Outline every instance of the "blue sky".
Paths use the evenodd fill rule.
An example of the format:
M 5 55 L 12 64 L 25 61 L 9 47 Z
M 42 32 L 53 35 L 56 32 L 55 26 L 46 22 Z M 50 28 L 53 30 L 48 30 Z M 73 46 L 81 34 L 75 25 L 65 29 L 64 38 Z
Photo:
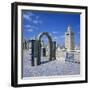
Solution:
M 55 39 L 57 43 L 62 45 L 63 44 L 64 44 L 65 37 L 65 33 L 67 30 L 68 25 L 70 25 L 72 28 L 72 30 L 75 34 L 75 44 L 78 45 L 80 41 L 80 14 L 71 13 L 67 13 L 53 12 L 37 11 L 24 11 L 26 10 L 22 11 L 23 28 L 22 27 L 23 33 L 23 38 L 28 40 L 31 39 L 32 39 L 38 36 L 39 33 L 44 32 L 48 32 L 51 36 L 54 41 Z

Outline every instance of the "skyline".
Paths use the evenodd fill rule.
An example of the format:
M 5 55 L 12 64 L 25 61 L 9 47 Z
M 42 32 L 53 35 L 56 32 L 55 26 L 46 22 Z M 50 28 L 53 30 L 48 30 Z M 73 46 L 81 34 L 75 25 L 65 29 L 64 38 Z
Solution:
M 56 44 L 60 44 L 63 45 L 65 42 L 65 32 L 67 31 L 67 27 L 70 25 L 72 28 L 72 30 L 75 34 L 75 45 L 79 45 L 80 43 L 80 14 L 70 13 L 53 12 L 39 11 L 22 11 L 22 17 L 23 23 L 22 27 L 23 33 L 23 38 L 27 40 L 32 39 L 34 39 L 36 35 L 36 37 L 37 37 L 39 33 L 43 32 L 47 32 L 51 35 L 52 39 L 56 41 L 58 43 Z

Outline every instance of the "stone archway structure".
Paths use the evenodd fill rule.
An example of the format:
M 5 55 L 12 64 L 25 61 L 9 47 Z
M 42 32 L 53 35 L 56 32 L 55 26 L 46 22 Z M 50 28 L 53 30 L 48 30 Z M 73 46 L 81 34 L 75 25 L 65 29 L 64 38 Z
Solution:
M 51 36 L 47 33 L 49 32 L 42 32 L 44 33 L 40 33 L 37 38 L 38 44 L 38 51 L 37 49 L 38 53 L 37 60 L 38 60 L 38 64 L 41 64 L 41 40 L 43 36 L 46 36 L 48 38 L 50 50 L 49 53 L 50 51 L 49 57 L 49 61 L 52 61 L 53 57 L 53 42 Z

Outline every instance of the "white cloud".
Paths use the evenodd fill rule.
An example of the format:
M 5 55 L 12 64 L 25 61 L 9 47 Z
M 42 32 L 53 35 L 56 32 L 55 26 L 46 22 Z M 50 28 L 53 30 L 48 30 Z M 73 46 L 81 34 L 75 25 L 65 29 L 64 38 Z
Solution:
M 23 14 L 23 16 L 25 19 L 29 19 L 29 15 L 25 14 Z
M 38 27 L 34 25 L 33 26 L 29 25 L 24 25 L 24 29 L 28 31 L 31 31 L 38 30 Z
M 35 31 L 34 30 L 30 28 L 31 29 L 26 30 L 30 32 L 31 32 Z
M 33 26 L 29 25 L 24 25 L 24 28 L 31 28 Z
M 33 16 L 35 15 L 31 12 L 26 12 L 28 13 L 24 13 L 23 16 L 24 18 L 31 21 L 32 20 L 32 16 Z
M 31 21 L 32 20 L 31 16 L 30 16 L 27 14 L 23 14 L 23 17 L 28 20 Z
M 36 20 L 39 21 L 37 22 L 41 24 L 42 22 L 42 21 L 39 16 L 36 16 Z
M 54 34 L 55 34 L 59 33 L 56 31 L 51 32 Z
M 36 20 L 38 19 L 32 21 L 34 22 L 32 23 L 37 24 L 41 24 L 43 22 L 40 20 Z
M 35 24 L 38 24 L 40 22 L 37 20 L 33 20 L 34 25 Z
M 65 38 L 65 35 L 61 35 L 60 38 Z
M 29 21 L 34 24 L 41 24 L 42 22 L 43 21 L 39 19 L 39 16 L 37 16 L 31 12 L 28 12 L 23 14 L 23 18 Z M 31 26 L 28 25 L 24 27 L 28 28 Z
M 30 16 L 34 16 L 35 15 L 31 12 L 26 13 Z

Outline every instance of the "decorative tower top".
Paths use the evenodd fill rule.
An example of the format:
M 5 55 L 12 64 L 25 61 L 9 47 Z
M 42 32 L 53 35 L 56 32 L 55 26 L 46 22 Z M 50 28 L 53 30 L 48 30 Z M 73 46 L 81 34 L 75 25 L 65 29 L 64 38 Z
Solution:
M 67 29 L 68 32 L 71 32 L 72 30 L 71 26 L 69 25 Z

